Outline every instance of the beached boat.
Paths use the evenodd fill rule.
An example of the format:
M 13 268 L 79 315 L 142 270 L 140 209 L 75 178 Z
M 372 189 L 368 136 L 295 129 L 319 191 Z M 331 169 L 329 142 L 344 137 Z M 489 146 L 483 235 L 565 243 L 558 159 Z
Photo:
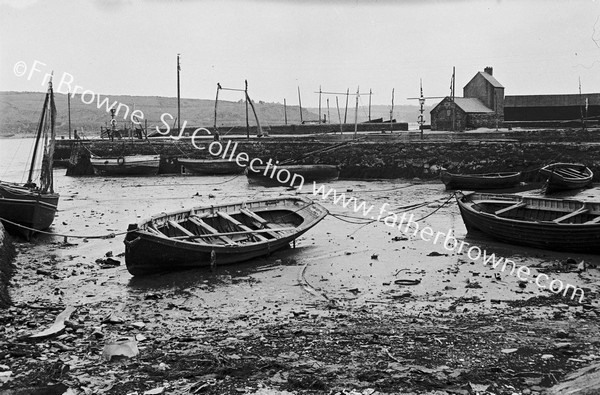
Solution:
M 242 262 L 257 257 L 267 255 L 286 246 L 315 225 L 328 214 L 325 208 L 305 197 L 280 197 L 282 198 L 260 200 L 195 208 L 160 214 L 140 223 L 130 225 L 125 240 L 125 258 L 128 271 L 134 276 L 169 271 L 181 270 Z
M 137 155 L 113 157 L 99 157 L 92 155 L 90 161 L 95 173 L 101 175 L 154 175 L 158 173 L 160 161 L 160 155 Z
M 548 193 L 561 190 L 578 189 L 588 186 L 592 181 L 593 173 L 589 168 L 582 164 L 560 163 L 555 163 L 546 166 L 539 170 L 541 174 L 547 177 L 545 188 L 545 192 Z
M 225 159 L 200 159 L 178 158 L 178 162 L 182 167 L 182 174 L 188 174 L 186 173 L 205 175 L 213 175 L 236 174 L 242 173 L 244 170 L 244 166 L 239 166 L 236 161 Z
M 59 194 L 54 192 L 53 185 L 53 160 L 55 141 L 55 129 L 56 111 L 51 80 L 44 101 L 43 109 L 39 123 L 27 181 L 24 185 L 0 181 L 0 219 L 8 231 L 29 240 L 32 235 L 39 231 L 49 228 L 53 222 L 59 201 Z M 39 187 L 34 181 L 34 173 L 41 160 L 41 171 L 39 175 Z
M 528 197 L 506 194 L 494 194 L 472 193 L 471 194 L 458 196 L 457 200 L 463 220 L 469 232 L 477 230 L 504 242 L 554 250 L 599 253 L 600 249 L 600 202 L 586 202 L 538 197 Z
M 338 166 L 332 165 L 277 165 L 268 167 L 266 166 L 247 166 L 245 172 L 249 183 L 267 186 L 291 186 L 298 187 L 302 183 L 313 182 L 334 181 L 338 179 L 340 171 Z
M 441 180 L 446 185 L 446 189 L 464 189 L 469 190 L 492 189 L 496 189 L 509 188 L 519 184 L 521 176 L 521 172 L 484 173 L 486 174 L 454 174 L 443 171 L 441 173 Z

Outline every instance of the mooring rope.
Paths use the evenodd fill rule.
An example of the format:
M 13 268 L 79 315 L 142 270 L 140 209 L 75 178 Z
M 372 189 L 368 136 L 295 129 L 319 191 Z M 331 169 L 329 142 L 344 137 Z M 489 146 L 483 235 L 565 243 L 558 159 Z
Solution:
M 15 226 L 35 232 L 50 235 L 68 238 L 69 237 L 73 238 L 90 239 L 107 239 L 114 238 L 117 236 L 122 235 L 133 232 L 139 230 L 137 229 L 133 230 L 107 234 L 103 235 L 98 235 L 86 236 L 71 234 L 62 234 L 53 232 L 49 232 L 32 228 L 21 224 L 16 223 L 7 219 L 0 217 L 0 221 L 8 223 Z

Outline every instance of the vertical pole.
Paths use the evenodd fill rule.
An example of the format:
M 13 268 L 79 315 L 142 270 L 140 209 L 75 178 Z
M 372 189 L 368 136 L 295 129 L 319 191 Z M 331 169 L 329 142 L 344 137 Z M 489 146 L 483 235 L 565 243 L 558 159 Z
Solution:
M 579 78 L 579 89 L 580 107 L 580 113 L 581 119 L 582 131 L 585 131 L 585 122 L 583 114 L 583 103 L 582 99 L 581 82 L 580 75 Z
M 355 111 L 354 130 L 354 137 L 356 140 L 357 134 L 357 117 L 358 113 L 359 97 L 359 87 L 357 88 L 356 99 Z
M 452 131 L 455 131 L 456 129 L 455 125 L 456 121 L 455 116 L 455 99 L 454 95 L 455 75 L 455 68 L 453 65 L 453 71 L 451 83 L 451 89 L 452 109 Z
M 214 127 L 215 133 L 217 130 L 217 109 L 219 92 L 221 88 L 220 83 L 217 83 L 216 96 L 215 100 L 214 117 Z
M 248 93 L 248 84 L 246 79 L 245 82 L 245 90 L 246 108 L 246 125 L 247 139 L 249 139 L 249 127 L 248 108 L 248 102 L 249 98 Z
M 178 125 L 178 133 L 181 131 L 180 120 L 181 119 L 180 114 L 180 54 L 177 54 L 177 103 L 178 115 L 177 119 Z
M 338 97 L 336 95 L 336 103 L 338 116 L 340 128 L 340 134 L 343 134 L 343 129 L 341 117 L 340 112 Z
M 369 93 L 369 103 L 368 116 L 368 120 L 371 121 L 371 101 L 372 91 L 370 88 Z
M 348 102 L 349 94 L 349 89 L 348 87 L 346 94 L 346 105 L 345 109 L 344 124 L 346 123 L 347 119 Z
M 330 111 L 329 103 L 329 99 L 328 97 L 326 101 L 327 103 L 327 115 L 328 119 L 327 120 L 329 124 L 331 124 Z
M 68 123 L 69 141 L 71 138 L 71 115 L 70 98 L 70 92 L 68 92 L 68 97 L 67 95 L 68 103 Z
M 319 86 L 319 125 L 322 121 L 321 120 L 321 99 L 322 93 L 321 86 Z
M 298 85 L 298 99 L 299 103 L 300 117 L 300 121 L 301 125 L 303 123 L 302 112 L 302 107 L 301 100 L 300 89 Z
M 287 125 L 287 109 L 286 100 L 284 97 L 284 115 L 285 125 Z
M 390 113 L 390 133 L 394 132 L 393 131 L 393 118 L 394 100 L 394 87 L 392 90 L 391 106 Z

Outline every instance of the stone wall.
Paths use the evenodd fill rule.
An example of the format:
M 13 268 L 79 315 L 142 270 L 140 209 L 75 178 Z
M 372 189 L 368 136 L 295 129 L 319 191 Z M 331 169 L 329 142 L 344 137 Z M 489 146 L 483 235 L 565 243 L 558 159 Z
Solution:
M 304 164 L 331 164 L 341 166 L 341 178 L 410 178 L 417 177 L 425 179 L 437 178 L 442 167 L 451 172 L 462 173 L 477 173 L 507 171 L 530 171 L 527 177 L 531 180 L 536 178 L 538 168 L 553 162 L 574 162 L 585 163 L 594 171 L 596 180 L 600 175 L 600 155 L 596 144 L 567 142 L 545 141 L 524 142 L 516 140 L 493 141 L 469 140 L 440 141 L 426 140 L 413 141 L 387 138 L 381 141 L 359 141 L 340 147 L 333 151 L 301 158 L 306 154 L 341 143 L 337 141 L 325 141 L 317 139 L 283 139 L 239 140 L 233 158 L 239 153 L 244 152 L 251 158 L 260 158 L 265 162 L 269 160 L 280 161 L 291 159 Z M 207 157 L 207 150 L 200 151 L 192 147 L 189 142 L 162 141 L 149 143 L 125 144 L 124 155 L 133 153 L 150 154 L 158 152 L 162 155 L 160 173 L 177 173 L 181 170 L 176 158 L 182 156 Z M 106 142 L 90 143 L 90 150 L 104 156 L 115 154 L 115 149 L 109 150 Z M 233 140 L 226 156 L 230 156 L 235 143 Z

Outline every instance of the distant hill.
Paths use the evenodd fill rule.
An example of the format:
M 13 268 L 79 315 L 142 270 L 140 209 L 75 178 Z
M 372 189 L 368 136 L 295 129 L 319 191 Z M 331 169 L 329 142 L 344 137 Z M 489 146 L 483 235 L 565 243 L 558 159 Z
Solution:
M 419 107 L 415 105 L 394 105 L 393 117 L 398 122 L 417 123 L 419 112 Z M 371 105 L 371 119 L 383 118 L 384 121 L 390 119 L 390 110 L 391 106 L 387 105 Z M 340 116 L 338 118 L 337 107 L 330 107 L 329 111 L 332 123 L 339 123 L 339 118 L 344 122 L 345 107 L 340 107 Z M 358 122 L 363 122 L 369 119 L 369 111 L 368 107 L 359 107 L 358 112 Z M 354 119 L 355 107 L 349 108 L 346 117 L 346 123 L 354 123 Z M 427 124 L 430 124 L 430 112 L 433 106 L 424 106 L 424 117 Z M 310 112 L 315 114 L 311 120 L 318 120 L 318 108 L 307 108 Z M 327 107 L 321 107 L 321 116 L 327 115 Z
M 35 133 L 44 99 L 44 93 L 32 92 L 0 92 L 0 136 L 9 134 L 24 135 L 31 135 Z M 166 122 L 172 126 L 176 124 L 177 110 L 177 99 L 172 97 L 144 96 L 116 96 L 108 96 L 108 106 L 114 102 L 122 105 L 116 117 L 118 129 L 131 124 L 131 113 L 134 109 L 142 111 L 149 128 L 164 126 L 160 116 L 165 113 L 171 114 L 174 118 L 165 117 Z M 101 126 L 107 126 L 110 116 L 103 101 L 107 96 L 99 93 L 90 104 L 83 103 L 80 95 L 75 95 L 71 100 L 71 128 L 76 129 L 88 136 L 94 136 L 98 134 Z M 214 122 L 214 100 L 202 99 L 181 99 L 181 124 L 187 121 L 188 127 L 212 126 Z M 246 106 L 242 100 L 237 102 L 225 101 L 218 101 L 218 126 L 246 125 Z M 285 124 L 285 112 L 283 104 L 257 101 L 255 105 L 260 123 L 264 126 Z M 67 95 L 55 93 L 55 99 L 57 110 L 57 133 L 64 136 L 68 133 Z M 394 110 L 394 117 L 400 122 L 417 122 L 418 106 L 397 106 Z M 299 106 L 287 106 L 287 120 L 289 124 L 300 124 Z M 389 106 L 371 106 L 372 119 L 379 118 L 389 119 Z M 307 121 L 318 119 L 318 109 L 302 109 L 302 120 Z M 359 108 L 359 123 L 368 119 L 368 108 Z M 331 122 L 338 123 L 337 110 L 331 108 Z M 349 108 L 347 118 L 348 123 L 354 122 L 354 110 Z M 254 115 L 249 107 L 249 125 L 255 125 Z M 89 102 L 92 97 L 88 95 L 83 98 Z M 340 109 L 343 121 L 343 109 Z M 428 119 L 429 109 L 425 113 Z M 325 107 L 322 113 L 326 114 Z M 128 116 L 124 119 L 128 110 Z

